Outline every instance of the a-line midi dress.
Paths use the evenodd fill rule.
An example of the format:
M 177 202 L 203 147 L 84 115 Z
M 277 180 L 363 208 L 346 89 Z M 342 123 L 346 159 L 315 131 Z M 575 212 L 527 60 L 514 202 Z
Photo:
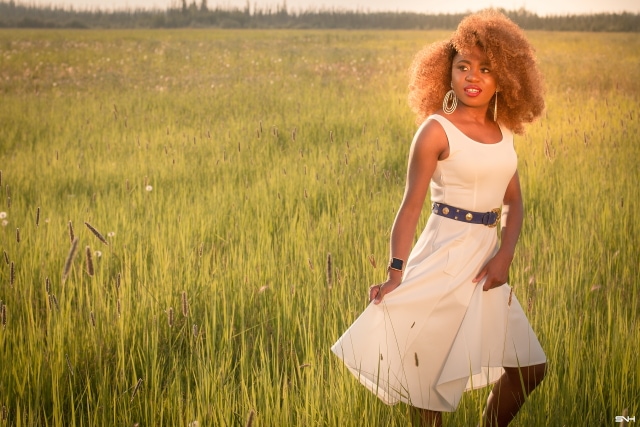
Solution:
M 485 386 L 496 381 L 503 374 L 503 367 L 519 367 L 545 363 L 546 356 L 517 299 L 507 284 L 488 291 L 482 291 L 483 282 L 475 284 L 471 281 L 499 248 L 497 229 L 480 224 L 467 223 L 431 214 L 423 231 L 409 256 L 401 285 L 385 296 L 379 306 L 371 303 L 332 347 L 333 351 L 362 383 L 388 405 L 401 401 L 417 407 L 438 411 L 455 411 L 464 391 Z M 514 149 L 512 132 L 501 126 L 502 140 L 494 144 L 480 143 L 469 138 L 443 116 L 433 114 L 425 121 L 436 120 L 442 125 L 448 138 L 450 153 L 447 159 L 438 162 L 430 184 L 431 200 L 471 211 L 486 212 L 501 207 L 505 191 L 517 168 L 517 157 Z

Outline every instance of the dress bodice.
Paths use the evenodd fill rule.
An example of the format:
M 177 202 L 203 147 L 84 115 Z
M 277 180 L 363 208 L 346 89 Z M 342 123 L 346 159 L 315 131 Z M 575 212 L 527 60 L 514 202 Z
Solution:
M 447 136 L 449 144 L 449 156 L 445 159 L 438 162 L 431 181 L 431 201 L 444 203 L 472 211 L 488 211 L 501 206 L 506 189 L 517 168 L 517 157 L 513 144 L 513 132 L 501 126 L 502 140 L 493 144 L 480 143 L 468 137 L 444 116 L 435 114 L 428 117 L 426 121 L 435 120 L 441 124 Z

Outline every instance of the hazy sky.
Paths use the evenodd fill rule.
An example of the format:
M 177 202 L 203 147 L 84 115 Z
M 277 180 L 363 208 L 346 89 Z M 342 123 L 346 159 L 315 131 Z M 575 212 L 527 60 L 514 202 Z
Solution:
M 303 0 L 286 0 L 286 4 L 289 11 L 293 11 L 313 9 L 327 9 L 373 11 L 411 11 L 425 13 L 451 13 L 473 11 L 488 7 L 500 7 L 510 10 L 518 9 L 522 7 L 539 15 L 560 14 L 577 14 L 607 12 L 619 12 L 626 11 L 640 14 L 640 1 L 636 0 L 477 0 L 473 1 L 465 0 Z M 162 9 L 180 4 L 182 0 L 15 0 L 18 4 L 72 7 L 76 9 L 94 9 L 99 8 L 104 10 L 121 9 L 151 8 Z M 244 8 L 248 0 L 207 0 L 207 4 L 211 8 L 218 6 L 229 8 L 233 7 Z M 256 5 L 261 8 L 281 6 L 284 0 L 249 0 L 252 8 Z M 200 4 L 202 0 L 196 0 L 196 4 Z M 188 5 L 194 0 L 187 0 Z

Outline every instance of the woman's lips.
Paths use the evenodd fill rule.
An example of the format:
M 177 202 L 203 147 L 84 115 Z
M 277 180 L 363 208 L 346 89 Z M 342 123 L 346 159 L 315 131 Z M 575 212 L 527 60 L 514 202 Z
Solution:
M 466 86 L 464 89 L 464 91 L 468 96 L 475 97 L 481 94 L 482 90 L 479 87 L 475 86 Z

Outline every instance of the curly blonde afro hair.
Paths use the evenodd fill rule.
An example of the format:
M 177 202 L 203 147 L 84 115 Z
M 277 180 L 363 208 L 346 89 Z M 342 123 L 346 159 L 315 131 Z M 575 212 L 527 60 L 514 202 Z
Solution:
M 476 46 L 480 46 L 487 55 L 495 74 L 498 87 L 498 121 L 518 135 L 524 133 L 524 124 L 532 122 L 544 112 L 544 92 L 542 76 L 537 66 L 534 50 L 526 38 L 522 29 L 501 13 L 495 10 L 489 9 L 465 17 L 460 23 L 450 40 L 437 42 L 427 46 L 417 53 L 410 68 L 409 105 L 417 115 L 417 122 L 421 124 L 429 115 L 441 109 L 444 96 L 450 90 L 453 59 L 458 52 L 467 53 Z M 492 108 L 489 108 L 487 114 L 492 114 Z

